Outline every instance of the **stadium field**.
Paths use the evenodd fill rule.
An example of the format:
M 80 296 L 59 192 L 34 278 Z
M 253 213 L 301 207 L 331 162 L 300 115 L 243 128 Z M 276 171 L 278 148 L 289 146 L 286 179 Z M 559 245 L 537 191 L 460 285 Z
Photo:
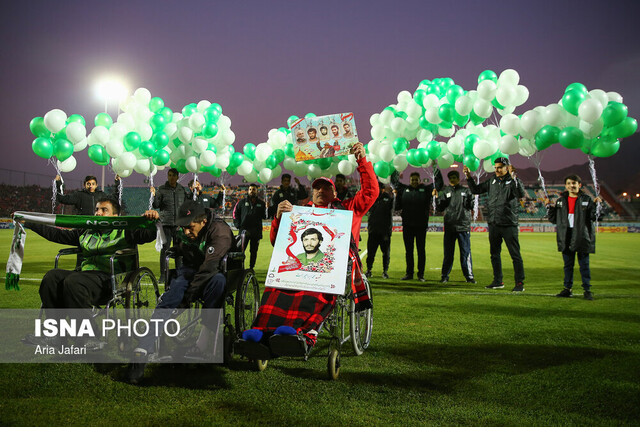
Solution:
M 381 255 L 377 255 L 372 282 L 374 297 L 374 330 L 370 348 L 357 358 L 349 347 L 343 348 L 340 378 L 335 383 L 326 379 L 326 340 L 308 361 L 274 359 L 264 372 L 255 372 L 247 361 L 236 358 L 230 365 L 152 365 L 139 387 L 125 383 L 125 366 L 76 364 L 0 364 L 0 424 L 7 425 L 158 425 L 245 424 L 298 425 L 406 425 L 427 424 L 586 425 L 637 424 L 640 416 L 640 269 L 634 264 L 640 249 L 640 234 L 598 234 L 596 254 L 591 257 L 594 302 L 582 299 L 578 269 L 572 300 L 553 297 L 562 289 L 562 257 L 556 250 L 554 233 L 520 233 L 526 278 L 524 294 L 511 294 L 513 273 L 507 251 L 503 250 L 506 289 L 488 290 L 483 287 L 491 281 L 487 233 L 472 233 L 472 249 L 477 285 L 465 284 L 457 259 L 448 284 L 439 284 L 443 233 L 427 233 L 427 283 L 399 281 L 404 274 L 404 250 L 400 233 L 393 233 L 391 279 L 382 280 Z M 20 292 L 0 291 L 0 308 L 39 308 L 38 284 L 41 277 L 51 267 L 59 246 L 28 232 Z M 263 281 L 272 248 L 266 238 L 261 244 L 257 272 Z M 141 247 L 141 263 L 158 271 L 158 256 L 151 244 Z M 0 245 L 8 252 L 12 232 L 0 229 Z M 367 237 L 365 232 L 360 246 L 364 251 Z

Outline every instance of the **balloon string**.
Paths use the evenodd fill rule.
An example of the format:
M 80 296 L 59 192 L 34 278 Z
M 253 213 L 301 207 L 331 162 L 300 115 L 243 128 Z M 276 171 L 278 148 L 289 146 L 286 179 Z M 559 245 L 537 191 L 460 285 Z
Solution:
M 474 209 L 473 216 L 474 222 L 477 221 L 479 214 L 479 195 L 476 194 L 474 198 Z M 483 172 L 479 167 L 479 169 L 473 172 L 475 179 L 476 184 L 479 184 L 480 178 L 483 173 Z
M 122 206 L 122 202 L 123 186 L 123 180 L 121 177 L 118 181 L 118 202 L 120 206 Z
M 541 167 L 540 167 L 542 159 L 542 154 L 538 151 L 537 151 L 534 156 L 530 156 L 529 159 L 534 165 L 536 168 L 538 172 L 538 179 L 540 182 L 546 199 L 548 199 L 549 198 L 544 178 L 542 175 L 541 171 Z
M 57 200 L 57 183 L 55 178 L 52 182 L 52 214 L 55 213 L 55 209 Z M 64 195 L 64 190 L 63 186 L 64 184 L 64 180 L 62 177 L 60 170 L 57 165 L 56 161 L 50 158 L 49 161 L 54 167 L 56 171 L 56 175 L 60 177 L 61 186 L 60 187 L 60 191 L 61 195 Z
M 194 172 L 193 183 L 193 191 L 192 198 L 195 202 L 197 199 L 197 190 L 196 186 L 198 181 L 197 179 L 198 179 L 197 173 Z
M 263 189 L 264 199 L 265 201 L 268 199 L 267 194 L 267 189 L 266 184 L 263 184 Z M 265 217 L 267 218 L 269 217 L 267 204 L 265 202 Z
M 150 192 L 150 196 L 149 201 L 148 210 L 151 210 L 154 198 L 154 194 Z M 153 175 L 150 175 L 149 178 L 149 182 L 150 188 L 153 188 L 154 186 L 153 179 Z
M 226 194 L 224 180 L 224 173 L 222 173 L 221 176 L 221 184 L 223 188 L 222 191 L 223 192 L 222 203 L 221 210 L 222 208 L 222 214 L 223 218 L 226 212 Z
M 589 164 L 589 168 L 594 187 L 595 193 L 598 198 L 600 194 L 600 190 L 596 175 L 595 162 L 592 156 L 590 155 L 588 156 Z M 601 212 L 602 206 L 599 201 L 596 205 L 596 230 L 599 229 L 598 225 Z
M 430 179 L 433 184 L 433 185 L 435 189 L 435 173 L 433 169 L 423 168 L 424 169 L 426 173 L 428 178 Z M 436 210 L 436 199 L 432 197 L 432 206 L 434 213 Z

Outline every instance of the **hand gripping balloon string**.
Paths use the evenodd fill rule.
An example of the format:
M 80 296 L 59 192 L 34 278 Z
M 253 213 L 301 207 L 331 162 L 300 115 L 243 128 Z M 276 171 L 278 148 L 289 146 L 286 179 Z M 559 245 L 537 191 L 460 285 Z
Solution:
M 433 184 L 433 185 L 435 189 L 435 173 L 433 169 L 431 168 L 425 168 L 423 167 L 427 175 L 428 179 L 430 179 Z M 436 199 L 432 197 L 432 205 L 433 211 L 435 214 L 436 208 Z
M 57 198 L 57 186 L 56 179 L 54 179 L 52 183 L 52 213 L 55 213 L 55 210 Z M 56 175 L 60 177 L 61 186 L 60 187 L 60 191 L 61 195 L 64 195 L 63 184 L 64 184 L 64 180 L 62 177 L 61 172 L 57 165 L 56 161 L 52 159 L 49 159 L 49 161 L 54 167 L 56 171 Z
M 474 197 L 474 205 L 473 216 L 474 222 L 477 221 L 479 213 L 479 195 L 476 194 Z M 480 178 L 484 173 L 485 172 L 481 169 L 479 168 L 471 174 L 474 175 L 474 176 L 476 184 L 479 184 Z
M 123 179 L 121 178 L 119 179 L 118 180 L 118 202 L 120 206 L 122 206 L 122 202 L 123 184 Z
M 150 192 L 150 196 L 149 201 L 148 210 L 151 210 L 154 198 L 154 194 Z M 150 174 L 149 177 L 149 184 L 150 188 L 153 188 L 154 186 L 153 179 L 153 175 Z
M 264 200 L 268 200 L 267 193 L 267 188 L 266 184 L 263 184 L 263 188 Z M 265 204 L 265 216 L 267 219 L 269 215 L 268 212 L 268 207 L 266 203 Z
M 545 196 L 545 200 L 549 198 L 548 193 L 546 189 L 545 181 L 540 168 L 542 157 L 542 153 L 541 155 L 539 151 L 535 153 L 535 157 L 530 155 L 529 160 L 532 162 L 536 168 L 538 172 L 538 180 L 539 180 L 543 190 Z
M 221 178 L 220 182 L 222 187 L 223 187 L 223 193 L 221 211 L 222 209 L 222 216 L 224 217 L 226 209 L 226 192 L 224 189 L 225 185 L 224 184 L 224 176 L 226 173 L 227 172 L 223 172 L 220 178 Z
M 197 190 L 196 185 L 198 181 L 197 182 L 198 175 L 197 177 L 197 173 L 194 172 L 193 183 L 193 193 L 192 198 L 195 202 L 197 199 Z
M 595 193 L 598 198 L 600 194 L 600 190 L 596 175 L 595 162 L 592 156 L 590 155 L 588 156 L 589 164 L 589 168 L 594 187 Z M 598 230 L 598 224 L 602 208 L 600 201 L 596 205 L 596 230 Z

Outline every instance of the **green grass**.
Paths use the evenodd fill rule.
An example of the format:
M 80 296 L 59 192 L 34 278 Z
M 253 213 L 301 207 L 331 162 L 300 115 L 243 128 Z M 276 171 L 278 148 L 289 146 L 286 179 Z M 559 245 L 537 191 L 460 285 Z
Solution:
M 554 234 L 520 234 L 527 279 L 524 294 L 511 294 L 513 273 L 508 253 L 504 250 L 505 290 L 484 290 L 491 279 L 487 234 L 472 234 L 472 248 L 477 285 L 464 284 L 459 264 L 455 264 L 449 284 L 438 284 L 442 254 L 442 233 L 427 234 L 427 283 L 398 281 L 404 273 L 404 251 L 400 234 L 393 234 L 391 279 L 382 281 L 380 254 L 376 261 L 372 283 L 374 295 L 374 332 L 370 348 L 361 357 L 355 357 L 349 347 L 343 348 L 341 376 L 337 382 L 326 381 L 326 341 L 319 343 L 319 348 L 309 360 L 273 360 L 265 372 L 254 372 L 246 361 L 237 359 L 230 365 L 157 365 L 148 370 L 142 387 L 124 383 L 125 367 L 116 365 L 48 364 L 3 364 L 0 376 L 0 423 L 9 425 L 76 424 L 108 425 L 209 424 L 332 425 L 351 424 L 492 424 L 583 425 L 638 424 L 640 411 L 640 271 L 635 263 L 640 244 L 640 234 L 599 234 L 596 254 L 591 257 L 594 302 L 582 300 L 579 285 L 572 300 L 553 297 L 562 289 L 562 257 L 556 250 Z M 38 280 L 51 267 L 58 248 L 29 232 L 23 276 L 21 292 L 0 292 L 0 308 L 39 307 Z M 257 272 L 263 280 L 271 249 L 266 239 L 261 246 Z M 151 244 L 142 249 L 142 263 L 158 271 L 158 260 Z M 0 245 L 8 249 L 11 233 L 0 230 Z M 366 233 L 360 247 L 366 248 Z

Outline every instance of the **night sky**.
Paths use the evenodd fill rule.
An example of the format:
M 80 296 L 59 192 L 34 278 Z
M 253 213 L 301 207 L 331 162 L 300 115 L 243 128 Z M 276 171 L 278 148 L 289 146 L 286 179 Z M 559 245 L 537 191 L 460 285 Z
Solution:
M 478 74 L 489 68 L 499 73 L 508 67 L 517 70 L 530 93 L 529 101 L 514 113 L 559 101 L 567 84 L 578 81 L 591 88 L 621 93 L 632 117 L 640 118 L 640 32 L 638 28 L 640 1 L 472 1 L 450 2 L 414 1 L 186 1 L 182 2 L 148 1 L 64 1 L 11 1 L 2 7 L 2 96 L 0 106 L 2 129 L 2 153 L 0 167 L 55 176 L 55 168 L 32 153 L 29 120 L 54 108 L 84 115 L 90 132 L 94 116 L 105 109 L 94 93 L 93 85 L 101 75 L 112 74 L 125 78 L 131 91 L 143 86 L 177 112 L 186 104 L 204 99 L 220 103 L 232 122 L 237 151 L 245 144 L 265 142 L 269 129 L 286 126 L 287 117 L 313 112 L 319 115 L 354 111 L 362 142 L 369 142 L 369 116 L 396 102 L 398 91 L 414 91 L 422 78 L 451 77 L 466 90 L 476 89 Z M 586 158 L 578 149 L 570 151 L 558 146 L 545 151 L 542 168 L 550 170 L 585 162 Z M 78 168 L 65 176 L 76 180 L 87 174 L 99 175 L 100 167 L 93 164 L 84 152 L 77 154 Z M 140 175 L 134 173 L 125 183 L 141 184 Z M 529 166 L 529 162 L 517 155 L 516 165 Z M 111 104 L 108 111 L 115 119 L 117 105 Z

